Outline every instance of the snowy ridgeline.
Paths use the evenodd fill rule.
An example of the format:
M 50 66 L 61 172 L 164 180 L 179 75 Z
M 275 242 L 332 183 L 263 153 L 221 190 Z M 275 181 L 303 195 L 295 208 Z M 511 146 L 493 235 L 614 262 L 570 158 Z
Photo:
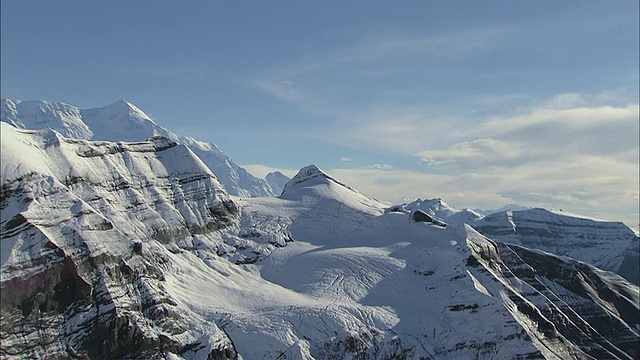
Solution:
M 142 141 L 157 136 L 162 136 L 191 148 L 216 175 L 230 195 L 245 196 L 278 196 L 288 178 L 279 172 L 271 173 L 264 179 L 256 178 L 241 167 L 237 165 L 214 144 L 197 140 L 191 137 L 178 135 L 159 125 L 136 106 L 124 100 L 120 100 L 106 107 L 91 109 L 81 109 L 64 103 L 35 100 L 24 101 L 13 99 L 2 99 L 0 120 L 21 129 L 53 129 L 68 138 L 119 141 Z
M 622 240 L 627 234 L 617 223 L 595 222 L 537 209 L 482 217 L 469 210 L 456 210 L 437 198 L 387 208 L 310 165 L 286 184 L 281 197 L 230 197 L 207 166 L 188 147 L 162 137 L 131 143 L 98 142 L 66 138 L 52 130 L 28 131 L 2 124 L 2 191 L 0 201 L 2 224 L 2 357 L 53 357 L 199 359 L 304 359 L 581 358 L 638 358 L 639 333 L 638 287 L 615 274 L 566 257 L 528 248 L 527 240 L 543 244 L 554 232 L 571 235 L 562 241 L 570 248 L 585 238 L 587 244 Z M 498 242 L 475 231 L 474 226 L 510 239 L 512 243 Z M 598 251 L 615 251 L 611 245 L 596 244 Z M 580 254 L 589 253 L 583 243 Z
M 638 234 L 622 222 L 616 222 L 593 219 L 560 211 L 552 211 L 540 208 L 516 210 L 501 210 L 484 216 L 473 210 L 467 209 L 457 210 L 440 199 L 432 199 L 424 200 L 418 199 L 414 202 L 390 207 L 387 211 L 398 211 L 408 213 L 420 211 L 442 221 L 459 224 L 464 223 L 471 225 L 475 230 L 492 239 L 533 248 L 587 262 L 599 268 L 617 273 L 637 285 L 640 281 L 640 247 Z

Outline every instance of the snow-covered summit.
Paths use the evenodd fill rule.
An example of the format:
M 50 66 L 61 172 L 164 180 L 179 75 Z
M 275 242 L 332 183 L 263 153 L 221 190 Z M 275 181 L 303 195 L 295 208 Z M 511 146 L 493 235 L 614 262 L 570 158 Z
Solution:
M 343 204 L 350 208 L 358 210 L 365 213 L 376 214 L 381 214 L 383 211 L 383 205 L 376 200 L 361 193 L 327 174 L 315 165 L 310 165 L 302 168 L 285 186 L 279 198 L 290 200 L 302 201 L 308 203 L 313 203 L 326 208 L 340 208 Z
M 327 180 L 336 181 L 327 174 L 316 166 L 312 164 L 302 168 L 299 171 L 284 187 L 283 192 L 285 192 L 290 189 L 299 184 L 310 180 L 316 178 L 320 178 L 324 183 Z
M 290 178 L 279 171 L 269 172 L 265 177 L 265 180 L 270 184 L 272 188 L 276 193 L 281 194 Z
M 115 113 L 126 113 L 129 117 L 140 120 L 142 123 L 147 121 L 157 125 L 154 120 L 150 117 L 142 110 L 132 103 L 124 99 L 120 99 L 112 104 L 101 109 L 113 111 Z
M 121 99 L 105 107 L 82 109 L 65 103 L 36 100 L 1 99 L 2 113 L 0 119 L 18 128 L 27 129 L 52 129 L 69 138 L 89 140 L 124 141 L 142 141 L 157 136 L 161 136 L 191 148 L 216 175 L 230 194 L 240 196 L 278 196 L 282 188 L 282 178 L 272 184 L 273 180 L 261 179 L 255 177 L 236 164 L 213 143 L 200 141 L 191 137 L 178 135 L 159 125 L 141 109 L 127 100 Z
M 159 126 L 145 113 L 137 107 L 124 99 L 121 99 L 112 104 L 104 107 L 81 110 L 83 120 L 94 132 L 92 139 L 97 140 L 124 141 L 137 141 L 156 136 L 162 136 L 175 139 L 176 135 L 166 129 Z
M 421 211 L 433 217 L 453 223 L 465 223 L 472 224 L 483 216 L 470 209 L 458 209 L 445 202 L 442 198 L 434 198 L 432 199 L 417 199 L 412 202 L 393 206 L 386 209 L 385 212 L 395 212 L 412 213 L 416 211 Z

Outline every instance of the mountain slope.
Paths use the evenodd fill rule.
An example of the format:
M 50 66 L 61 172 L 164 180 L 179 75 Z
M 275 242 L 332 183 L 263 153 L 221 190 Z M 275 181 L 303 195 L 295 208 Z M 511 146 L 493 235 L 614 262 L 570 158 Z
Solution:
M 214 230 L 232 225 L 237 219 L 237 207 L 208 168 L 186 147 L 162 138 L 135 143 L 90 142 L 65 138 L 53 130 L 29 131 L 19 130 L 1 122 L 2 192 L 0 198 L 2 226 L 1 238 L 2 250 L 1 265 L 3 356 L 30 357 L 73 357 L 77 352 L 95 358 L 155 357 L 171 349 L 185 352 L 196 343 L 210 343 L 211 354 L 232 354 L 233 346 L 224 332 L 213 324 L 200 324 L 187 309 L 182 308 L 166 295 L 162 279 L 173 268 L 168 255 L 194 243 L 223 243 Z
M 269 183 L 271 187 L 277 194 L 281 194 L 288 181 L 291 180 L 289 177 L 283 174 L 279 171 L 276 171 L 269 173 L 265 176 L 265 180 Z
M 590 263 L 599 268 L 617 273 L 636 284 L 640 283 L 640 239 L 634 231 L 621 222 L 602 221 L 581 217 L 563 212 L 554 212 L 543 209 L 531 209 L 519 211 L 504 211 L 489 215 L 473 223 L 474 228 L 492 239 L 538 249 L 560 255 L 564 255 Z
M 117 141 L 142 141 L 155 136 L 161 136 L 190 147 L 218 177 L 230 194 L 240 196 L 275 196 L 280 194 L 281 188 L 278 184 L 281 180 L 275 183 L 271 181 L 254 177 L 243 168 L 237 165 L 214 144 L 199 141 L 190 137 L 180 136 L 157 124 L 141 110 L 126 100 L 120 100 L 110 105 L 100 108 L 82 110 L 64 103 L 35 100 L 26 101 L 9 99 L 2 99 L 0 119 L 19 128 L 34 129 L 50 128 L 69 138 Z
M 565 255 L 575 259 L 587 262 L 599 268 L 617 273 L 637 285 L 640 281 L 640 239 L 633 229 L 620 222 L 597 220 L 561 211 L 551 211 L 543 209 L 506 210 L 483 216 L 470 209 L 459 210 L 449 205 L 440 199 L 418 199 L 413 202 L 390 207 L 385 211 L 410 213 L 419 210 L 448 223 L 457 224 L 468 224 L 491 239 L 541 250 L 559 255 Z M 510 208 L 523 208 L 511 204 Z
M 378 203 L 312 166 L 303 169 L 286 185 L 281 197 L 229 198 L 203 163 L 188 148 L 161 137 L 134 143 L 91 142 L 64 138 L 54 131 L 24 131 L 2 124 L 2 265 L 1 269 L 3 357 L 67 357 L 161 359 L 297 358 L 302 359 L 581 358 L 638 358 L 638 288 L 616 275 L 573 260 L 488 239 L 469 227 L 452 222 L 445 226 L 412 220 L 411 212 L 387 211 Z

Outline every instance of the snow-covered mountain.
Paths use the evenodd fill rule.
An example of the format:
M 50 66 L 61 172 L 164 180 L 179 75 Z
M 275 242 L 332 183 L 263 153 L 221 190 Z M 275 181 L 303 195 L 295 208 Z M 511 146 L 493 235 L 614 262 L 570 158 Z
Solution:
M 264 179 L 256 178 L 241 167 L 237 165 L 214 144 L 197 140 L 191 137 L 178 135 L 157 124 L 147 114 L 131 103 L 122 99 L 106 107 L 91 109 L 81 109 L 64 103 L 35 100 L 26 101 L 11 99 L 2 99 L 0 119 L 18 128 L 31 129 L 52 129 L 67 137 L 88 140 L 131 141 L 142 141 L 155 136 L 162 136 L 191 148 L 216 175 L 230 194 L 240 196 L 276 196 L 281 193 L 284 174 L 273 174 Z
M 342 207 L 346 206 L 364 213 L 377 214 L 381 213 L 383 206 L 376 200 L 363 194 L 330 176 L 314 165 L 310 165 L 301 169 L 285 186 L 280 198 L 297 201 L 313 205 L 325 209 L 335 205 L 338 213 Z
M 474 228 L 490 238 L 531 248 L 539 249 L 559 255 L 565 255 L 575 259 L 585 261 L 602 269 L 615 272 L 636 284 L 640 284 L 640 239 L 634 231 L 622 222 L 603 221 L 579 216 L 561 211 L 551 211 L 538 208 L 519 211 L 503 211 L 489 215 L 473 223 Z
M 472 209 L 457 209 L 439 198 L 434 199 L 416 199 L 414 202 L 393 206 L 385 210 L 388 212 L 395 212 L 412 213 L 419 210 L 439 220 L 459 224 L 472 224 L 483 217 Z
M 162 137 L 135 143 L 92 142 L 65 138 L 53 130 L 20 130 L 0 122 L 2 178 L 0 204 L 2 224 L 1 233 L 2 357 L 64 358 L 82 354 L 91 358 L 122 358 L 157 354 L 159 348 L 169 349 L 190 344 L 194 347 L 216 344 L 217 351 L 233 350 L 231 340 L 214 324 L 201 325 L 188 309 L 182 308 L 166 292 L 165 274 L 177 270 L 171 256 L 183 247 L 222 242 L 217 231 L 237 222 L 238 209 L 213 174 L 189 148 Z
M 269 184 L 273 190 L 279 194 L 281 194 L 289 180 L 291 180 L 290 178 L 279 171 L 273 171 L 275 172 L 268 173 L 265 177 L 265 179 Z
M 491 240 L 463 223 L 449 221 L 445 226 L 415 216 L 417 211 L 427 214 L 428 208 L 410 210 L 406 205 L 393 212 L 313 166 L 303 168 L 286 186 L 281 197 L 241 198 L 229 196 L 206 165 L 187 147 L 159 137 L 137 142 L 112 142 L 69 139 L 52 130 L 29 131 L 2 124 L 1 243 L 2 357 L 30 358 L 233 359 L 311 359 L 574 358 L 638 358 L 640 334 L 639 288 L 621 277 L 570 258 Z M 439 215 L 449 211 L 441 202 Z
M 512 205 L 506 207 L 525 209 L 520 211 L 504 210 L 483 216 L 470 209 L 457 209 L 442 200 L 443 199 L 418 199 L 413 202 L 390 207 L 386 211 L 395 211 L 410 213 L 419 210 L 447 223 L 458 224 L 466 223 L 484 235 L 494 240 L 533 248 L 587 262 L 601 269 L 618 273 L 636 285 L 640 283 L 640 239 L 635 231 L 623 223 L 593 219 L 563 211 L 551 211 L 538 208 L 533 209 Z

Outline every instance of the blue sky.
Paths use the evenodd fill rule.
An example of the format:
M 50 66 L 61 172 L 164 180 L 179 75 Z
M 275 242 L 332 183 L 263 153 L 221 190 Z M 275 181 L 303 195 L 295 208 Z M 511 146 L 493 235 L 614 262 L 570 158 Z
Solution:
M 2 97 L 61 101 L 83 108 L 104 106 L 125 97 L 161 124 L 177 133 L 216 143 L 235 161 L 258 175 L 277 168 L 292 176 L 298 168 L 313 163 L 365 193 L 393 203 L 417 197 L 440 197 L 457 207 L 496 208 L 508 203 L 564 209 L 592 216 L 638 224 L 638 1 L 539 1 L 334 1 L 312 2 L 291 1 L 22 1 L 2 0 L 1 45 Z

